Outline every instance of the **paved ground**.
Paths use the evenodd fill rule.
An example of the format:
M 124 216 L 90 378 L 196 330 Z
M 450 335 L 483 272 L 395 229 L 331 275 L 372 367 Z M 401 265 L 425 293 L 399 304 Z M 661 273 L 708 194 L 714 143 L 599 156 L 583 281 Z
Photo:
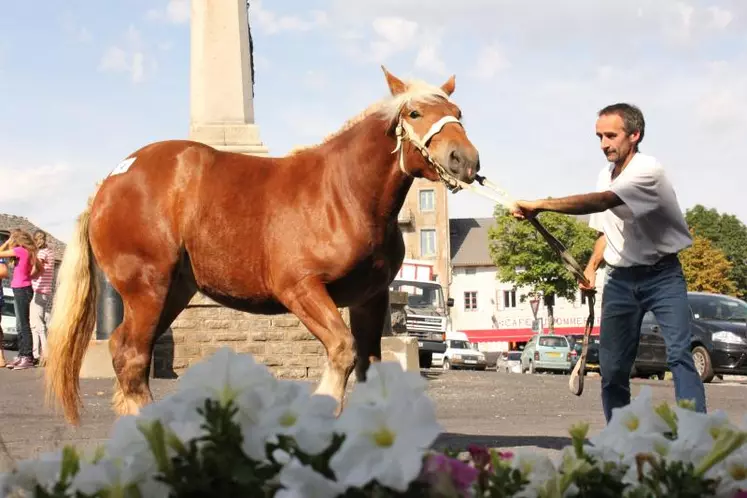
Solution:
M 438 417 L 445 431 L 436 444 L 440 447 L 465 448 L 468 443 L 479 443 L 502 448 L 535 447 L 552 454 L 569 443 L 567 428 L 575 422 L 586 420 L 592 424 L 592 434 L 604 426 L 601 408 L 598 377 L 587 377 L 585 391 L 581 397 L 574 396 L 567 389 L 567 377 L 559 375 L 537 375 L 499 374 L 494 371 L 480 372 L 440 371 L 432 370 L 423 372 L 429 383 L 429 393 L 436 402 Z M 1 369 L 0 374 L 0 392 L 2 399 L 0 410 L 0 432 L 14 458 L 27 458 L 65 443 L 73 443 L 89 447 L 105 440 L 114 418 L 109 405 L 112 382 L 108 380 L 86 380 L 82 382 L 85 404 L 85 414 L 80 428 L 67 427 L 61 418 L 48 411 L 42 404 L 42 369 L 35 369 L 17 372 Z M 739 421 L 747 410 L 747 380 L 727 381 L 707 385 L 709 409 L 725 409 L 733 420 Z M 673 387 L 671 381 L 635 380 L 633 391 L 635 395 L 643 384 L 652 385 L 655 399 L 673 401 Z M 157 379 L 151 383 L 157 399 L 174 388 L 175 381 Z

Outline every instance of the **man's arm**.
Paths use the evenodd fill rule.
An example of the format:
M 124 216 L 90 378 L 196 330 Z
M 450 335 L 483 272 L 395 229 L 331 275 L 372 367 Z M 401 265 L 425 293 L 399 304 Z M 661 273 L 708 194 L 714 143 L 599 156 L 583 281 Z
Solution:
M 543 211 L 552 211 L 567 214 L 589 214 L 603 212 L 609 209 L 622 205 L 623 201 L 613 191 L 603 191 L 577 195 L 554 199 L 544 199 L 533 201 L 516 201 L 516 209 L 512 210 L 513 215 L 519 217 L 531 217 Z
M 596 273 L 603 260 L 604 260 L 603 255 L 606 248 L 606 236 L 602 233 L 600 233 L 595 243 L 593 252 L 588 262 L 583 275 L 586 277 L 590 284 L 591 289 L 595 288 Z M 586 288 L 585 286 L 581 285 L 581 288 Z

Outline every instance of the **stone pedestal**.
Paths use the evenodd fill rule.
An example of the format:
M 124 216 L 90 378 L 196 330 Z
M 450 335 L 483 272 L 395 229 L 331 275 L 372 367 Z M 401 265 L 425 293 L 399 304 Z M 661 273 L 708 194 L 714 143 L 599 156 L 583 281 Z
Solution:
M 80 378 L 115 378 L 115 374 L 112 364 L 112 358 L 109 349 L 108 340 L 92 340 L 89 345 L 83 360 L 80 373 Z
M 221 150 L 256 155 L 267 155 L 269 151 L 261 141 L 258 128 L 254 121 L 248 23 L 246 0 L 191 0 L 190 109 L 191 116 L 189 138 L 212 146 Z
M 382 337 L 381 343 L 382 361 L 392 361 L 399 362 L 405 371 L 413 371 L 417 372 L 420 370 L 418 341 L 416 337 L 395 337 Z

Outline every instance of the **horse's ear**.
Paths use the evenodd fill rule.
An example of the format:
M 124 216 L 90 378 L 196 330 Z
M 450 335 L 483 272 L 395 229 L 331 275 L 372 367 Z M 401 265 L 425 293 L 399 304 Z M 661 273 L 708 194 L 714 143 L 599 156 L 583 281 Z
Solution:
M 441 87 L 441 88 L 447 95 L 451 96 L 455 89 L 455 75 L 452 75 Z
M 395 96 L 405 92 L 406 87 L 405 83 L 393 75 L 382 65 L 381 67 L 385 75 L 388 85 L 393 96 Z

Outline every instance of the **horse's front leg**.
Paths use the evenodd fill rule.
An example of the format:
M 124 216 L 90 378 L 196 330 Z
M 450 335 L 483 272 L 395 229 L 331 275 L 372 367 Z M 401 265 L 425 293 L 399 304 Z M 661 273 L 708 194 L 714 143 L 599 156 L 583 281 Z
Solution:
M 315 278 L 306 278 L 292 287 L 284 291 L 279 297 L 281 301 L 290 311 L 296 315 L 315 337 L 319 339 L 325 348 L 328 360 L 321 379 L 315 393 L 331 395 L 338 401 L 338 414 L 342 409 L 344 395 L 348 379 L 355 365 L 355 346 L 352 334 L 323 284 Z

